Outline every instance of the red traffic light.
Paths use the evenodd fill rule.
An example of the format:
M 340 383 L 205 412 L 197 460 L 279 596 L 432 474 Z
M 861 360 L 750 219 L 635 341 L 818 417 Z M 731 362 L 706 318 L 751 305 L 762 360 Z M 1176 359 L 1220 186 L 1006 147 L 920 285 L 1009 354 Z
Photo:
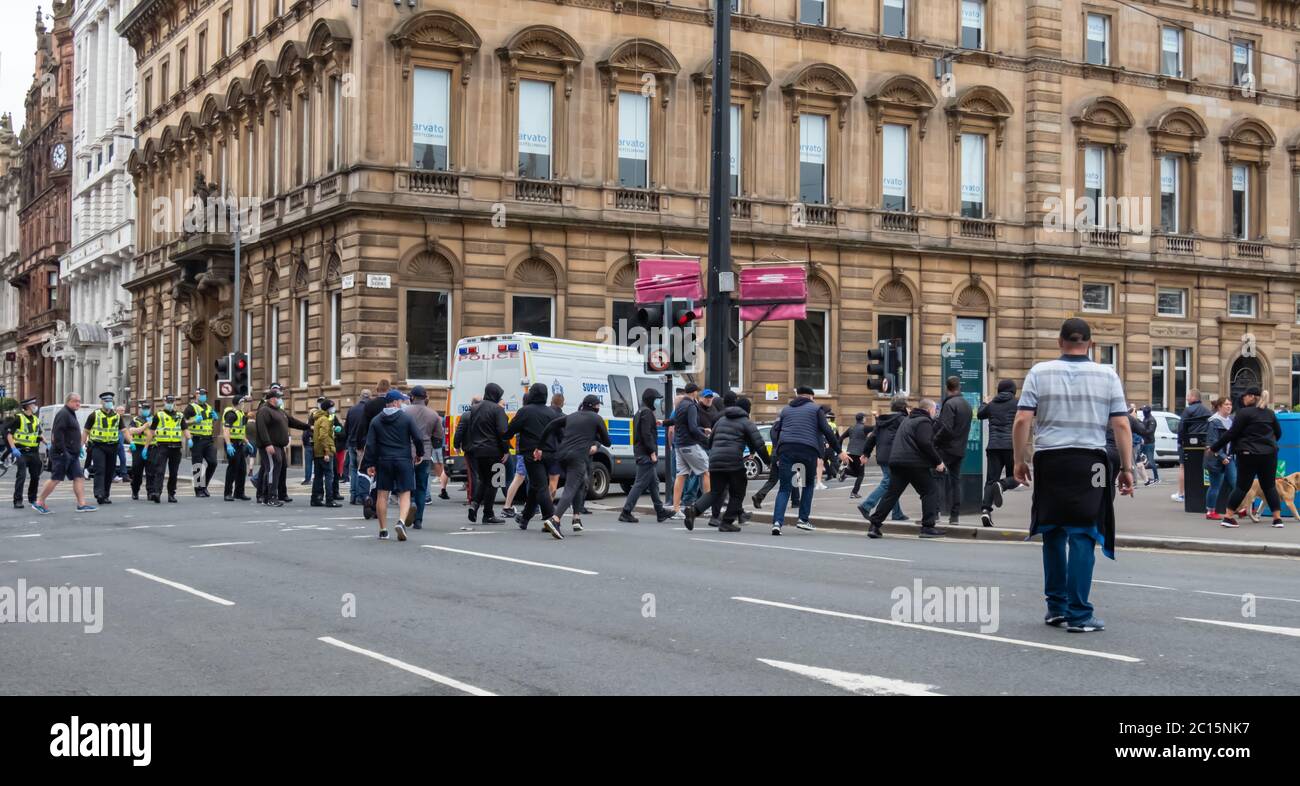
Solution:
M 246 358 L 241 357 L 236 360 L 236 369 L 241 371 L 245 369 L 247 365 Z

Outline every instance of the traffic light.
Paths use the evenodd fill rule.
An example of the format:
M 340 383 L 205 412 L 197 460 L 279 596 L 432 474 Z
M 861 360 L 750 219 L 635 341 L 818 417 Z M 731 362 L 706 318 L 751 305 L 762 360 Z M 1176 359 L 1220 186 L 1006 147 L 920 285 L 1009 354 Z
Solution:
M 230 355 L 231 380 L 233 389 L 233 396 L 237 398 L 249 395 L 250 391 L 250 381 L 249 377 L 250 367 L 250 362 L 248 353 L 237 352 Z
M 648 332 L 645 349 L 646 367 L 647 373 L 656 374 L 690 369 L 693 365 L 687 359 L 694 354 L 686 352 L 686 347 L 694 342 L 693 328 L 689 336 L 685 332 L 702 313 L 695 308 L 693 299 L 673 299 L 667 303 L 669 313 L 665 314 L 665 304 L 656 303 L 643 305 L 638 309 L 636 319 L 638 325 Z
M 228 398 L 232 395 L 232 391 L 230 375 L 231 363 L 231 355 L 227 354 L 216 359 L 215 363 L 216 377 L 216 385 L 217 393 L 219 398 Z
M 885 394 L 889 393 L 891 388 L 889 375 L 887 375 L 886 366 L 887 359 L 892 353 L 886 341 L 882 340 L 878 342 L 878 348 L 868 350 L 868 388 Z

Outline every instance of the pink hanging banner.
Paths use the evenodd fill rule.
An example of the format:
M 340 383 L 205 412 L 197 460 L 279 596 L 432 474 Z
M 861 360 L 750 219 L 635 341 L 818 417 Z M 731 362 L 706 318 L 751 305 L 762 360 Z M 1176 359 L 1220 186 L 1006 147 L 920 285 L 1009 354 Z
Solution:
M 744 268 L 740 271 L 739 280 L 740 320 L 745 321 L 801 320 L 806 318 L 807 272 L 805 266 L 769 266 Z
M 638 261 L 638 277 L 635 283 L 636 304 L 660 303 L 667 297 L 703 300 L 704 294 L 701 279 L 700 259 L 696 257 L 640 257 Z

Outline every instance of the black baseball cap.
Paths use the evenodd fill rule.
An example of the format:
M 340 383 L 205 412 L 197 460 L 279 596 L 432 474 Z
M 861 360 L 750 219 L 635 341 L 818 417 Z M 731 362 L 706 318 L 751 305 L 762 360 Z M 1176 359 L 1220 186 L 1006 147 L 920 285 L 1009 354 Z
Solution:
M 811 387 L 807 386 L 799 386 L 796 390 L 796 395 L 814 395 L 814 391 Z
M 1077 317 L 1066 319 L 1062 325 L 1060 333 L 1060 338 L 1065 341 L 1072 343 L 1079 343 L 1086 342 L 1091 340 L 1091 329 L 1086 321 Z
M 696 392 L 700 390 L 699 386 L 692 382 L 691 383 L 687 383 L 682 392 L 688 394 Z

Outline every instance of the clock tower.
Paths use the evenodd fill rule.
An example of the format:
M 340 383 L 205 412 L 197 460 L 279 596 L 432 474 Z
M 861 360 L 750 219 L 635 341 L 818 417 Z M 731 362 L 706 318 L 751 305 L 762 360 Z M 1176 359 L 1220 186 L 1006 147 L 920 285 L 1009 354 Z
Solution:
M 71 210 L 70 201 L 73 92 L 73 35 L 69 24 L 73 8 L 72 0 L 55 1 L 46 15 L 39 7 L 35 19 L 36 65 L 33 83 L 27 91 L 25 124 L 20 136 L 22 161 L 19 217 L 20 261 L 12 271 L 8 283 L 19 290 L 18 375 L 18 398 L 38 397 L 42 405 L 56 403 L 66 391 L 59 389 L 53 356 L 57 328 L 67 323 L 68 309 L 60 285 L 60 257 L 69 249 Z M 95 391 L 78 391 L 86 397 Z

